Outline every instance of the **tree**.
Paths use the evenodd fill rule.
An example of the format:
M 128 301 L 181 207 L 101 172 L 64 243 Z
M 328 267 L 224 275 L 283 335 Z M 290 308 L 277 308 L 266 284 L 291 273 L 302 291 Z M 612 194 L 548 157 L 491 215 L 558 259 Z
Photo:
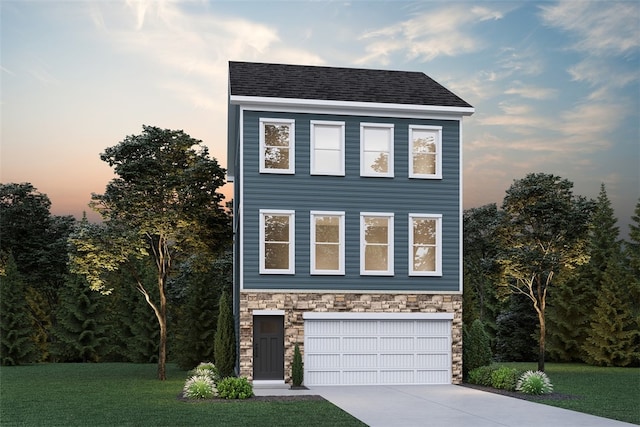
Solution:
M 533 360 L 536 356 L 536 325 L 537 315 L 529 299 L 524 295 L 517 293 L 512 293 L 508 298 L 508 306 L 500 312 L 496 320 L 495 357 L 498 361 L 523 362 Z
M 29 314 L 25 296 L 25 288 L 20 274 L 17 269 L 16 263 L 11 254 L 6 254 L 0 261 L 0 365 L 17 365 L 36 361 L 37 357 L 36 348 L 32 339 L 34 332 L 32 320 Z
M 99 157 L 113 168 L 117 177 L 110 181 L 103 195 L 93 194 L 90 206 L 102 216 L 104 223 L 102 229 L 91 226 L 85 221 L 70 241 L 75 247 L 72 253 L 72 263 L 75 271 L 86 276 L 92 289 L 108 293 L 113 289 L 105 281 L 107 272 L 126 267 L 134 279 L 134 284 L 154 313 L 159 325 L 158 378 L 162 380 L 166 378 L 167 340 L 167 286 L 178 262 L 197 253 L 215 253 L 223 249 L 230 237 L 230 217 L 221 205 L 223 197 L 217 190 L 225 183 L 224 172 L 215 159 L 210 159 L 207 148 L 181 130 L 176 131 L 143 125 L 143 134 L 128 136 L 117 145 L 106 149 Z M 156 270 L 155 284 L 157 299 L 155 299 L 137 270 L 138 260 L 150 257 Z
M 463 371 L 465 378 L 472 369 L 491 364 L 492 355 L 489 336 L 486 332 L 482 321 L 476 318 L 469 329 L 465 324 L 463 331 Z
M 507 191 L 502 206 L 504 215 L 499 234 L 502 252 L 499 261 L 502 271 L 502 285 L 512 292 L 528 296 L 538 316 L 539 338 L 538 370 L 544 371 L 546 326 L 545 319 L 546 303 L 548 290 L 554 283 L 554 276 L 588 262 L 587 241 L 590 217 L 593 203 L 572 194 L 572 182 L 554 175 L 537 173 L 515 181 Z
M 235 328 L 234 319 L 229 298 L 226 292 L 223 292 L 219 302 L 219 316 L 217 324 L 217 329 L 215 335 L 215 364 L 219 371 L 222 377 L 234 376 L 234 371 L 236 359 L 236 351 Z

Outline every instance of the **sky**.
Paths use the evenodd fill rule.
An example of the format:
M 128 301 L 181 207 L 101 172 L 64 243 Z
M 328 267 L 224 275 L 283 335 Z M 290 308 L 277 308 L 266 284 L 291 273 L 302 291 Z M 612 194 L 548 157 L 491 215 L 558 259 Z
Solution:
M 512 182 L 532 172 L 552 173 L 574 182 L 574 193 L 595 199 L 604 182 L 624 237 L 640 195 L 640 2 L 604 1 L 515 2 L 503 1 L 297 1 L 39 0 L 0 0 L 0 183 L 29 182 L 52 200 L 52 214 L 97 217 L 87 206 L 93 192 L 101 194 L 114 174 L 98 155 L 130 135 L 142 133 L 142 124 L 182 130 L 209 147 L 210 153 L 226 168 L 228 61 L 244 61 L 382 69 L 424 72 L 474 106 L 476 113 L 463 119 L 464 209 L 496 202 L 499 207 Z M 233 187 L 228 183 L 222 190 L 230 199 Z

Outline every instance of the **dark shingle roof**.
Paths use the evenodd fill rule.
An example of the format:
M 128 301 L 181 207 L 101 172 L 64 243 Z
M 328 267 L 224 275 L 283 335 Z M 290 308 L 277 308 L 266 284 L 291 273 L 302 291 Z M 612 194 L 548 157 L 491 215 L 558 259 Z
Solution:
M 472 108 L 468 103 L 423 73 L 415 72 L 309 66 L 239 62 L 229 62 L 230 95 L 275 98 L 308 99 L 330 101 L 364 102 Z

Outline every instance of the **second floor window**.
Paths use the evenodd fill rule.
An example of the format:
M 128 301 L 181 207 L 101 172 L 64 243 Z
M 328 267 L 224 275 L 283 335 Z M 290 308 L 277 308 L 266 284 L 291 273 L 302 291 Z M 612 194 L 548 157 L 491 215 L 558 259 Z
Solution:
M 410 126 L 409 129 L 409 178 L 442 178 L 441 163 L 441 137 L 442 127 L 428 126 Z
M 311 174 L 318 175 L 333 175 L 344 176 L 345 172 L 344 165 L 344 154 L 345 126 L 344 122 L 315 121 L 311 120 Z
M 394 128 L 393 124 L 367 123 L 361 123 L 360 129 L 361 155 L 360 161 L 361 169 L 361 176 L 382 177 L 394 177 L 394 172 L 393 166 L 394 164 L 393 154 Z
M 438 214 L 409 214 L 409 224 L 410 228 L 409 233 L 409 271 L 410 275 L 421 276 L 442 276 L 441 257 L 442 246 L 441 225 L 442 216 Z
M 360 270 L 362 275 L 394 275 L 393 242 L 393 214 L 389 213 L 361 213 L 360 218 L 361 230 Z
M 294 245 L 295 227 L 295 215 L 294 211 L 277 210 L 260 210 L 260 274 L 295 274 L 294 257 L 295 249 Z
M 311 211 L 311 274 L 344 274 L 344 224 L 345 212 L 331 212 Z
M 260 173 L 282 173 L 291 174 L 295 173 L 295 137 L 294 120 L 282 119 L 260 119 Z

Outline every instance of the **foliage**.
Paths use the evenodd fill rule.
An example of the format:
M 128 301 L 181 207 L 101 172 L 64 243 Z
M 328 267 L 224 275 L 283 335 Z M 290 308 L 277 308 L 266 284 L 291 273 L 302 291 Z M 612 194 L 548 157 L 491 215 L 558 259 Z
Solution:
M 202 362 L 189 372 L 193 376 L 207 376 L 213 380 L 216 383 L 222 378 L 217 368 L 214 363 L 210 362 Z
M 219 315 L 215 337 L 215 362 L 222 377 L 230 377 L 234 375 L 234 371 L 236 360 L 236 347 L 234 317 L 232 313 L 231 304 L 227 293 L 223 292 L 219 302 Z
M 182 293 L 171 297 L 179 305 L 173 312 L 175 336 L 172 343 L 172 361 L 176 362 L 182 369 L 190 369 L 197 365 L 201 360 L 213 360 L 215 356 L 214 349 L 216 328 L 219 314 L 218 303 L 223 291 L 232 292 L 233 257 L 230 251 L 215 260 L 207 270 L 203 271 L 196 269 L 193 262 L 187 262 L 181 265 L 179 276 L 172 283 L 171 289 Z
M 489 337 L 485 330 L 484 326 L 481 320 L 477 319 L 472 322 L 471 328 L 463 327 L 463 371 L 465 378 L 469 371 L 482 366 L 490 364 L 492 356 Z
M 37 360 L 37 354 L 35 345 L 32 339 L 35 330 L 28 309 L 25 297 L 25 287 L 12 255 L 8 254 L 3 262 L 3 270 L 0 274 L 0 365 L 18 365 L 32 362 Z
M 244 377 L 226 377 L 219 381 L 217 385 L 218 393 L 218 397 L 226 399 L 246 399 L 253 396 L 253 388 L 251 383 Z
M 546 326 L 545 317 L 547 294 L 554 281 L 554 276 L 588 262 L 589 258 L 586 248 L 588 227 L 593 204 L 582 197 L 575 197 L 572 192 L 573 183 L 552 174 L 529 174 L 521 180 L 516 180 L 507 191 L 502 206 L 504 214 L 499 233 L 501 249 L 500 263 L 502 274 L 502 284 L 508 291 L 525 295 L 531 300 L 538 317 L 539 335 L 538 369 L 544 370 Z
M 108 342 L 108 328 L 105 318 L 105 301 L 91 291 L 82 277 L 73 275 L 69 277 L 65 288 L 61 291 L 60 302 L 56 316 L 58 322 L 54 331 L 56 339 L 52 347 L 53 353 L 58 361 L 65 362 L 97 362 L 101 360 L 101 355 L 105 353 Z
M 520 377 L 522 372 L 518 369 L 505 366 L 501 366 L 491 372 L 491 385 L 493 388 L 506 390 L 509 391 L 514 391 L 516 388 L 517 382 Z
M 526 394 L 540 395 L 541 394 L 548 394 L 553 392 L 553 387 L 547 375 L 541 371 L 527 371 L 519 377 L 517 381 L 516 390 Z
M 183 396 L 192 399 L 209 399 L 215 397 L 217 393 L 216 385 L 213 379 L 208 375 L 195 375 L 187 379 L 183 388 Z
M 85 275 L 93 290 L 109 293 L 113 289 L 105 281 L 109 273 L 122 268 L 130 269 L 137 290 L 141 293 L 157 318 L 159 330 L 158 378 L 164 380 L 167 351 L 167 284 L 175 272 L 175 264 L 197 253 L 215 253 L 223 249 L 230 237 L 229 217 L 221 205 L 223 196 L 216 190 L 225 183 L 224 171 L 215 160 L 209 158 L 207 148 L 182 131 L 173 131 L 144 125 L 142 134 L 128 136 L 117 145 L 106 149 L 100 158 L 114 168 L 116 177 L 109 182 L 103 195 L 93 194 L 91 207 L 102 215 L 104 222 L 102 226 L 90 226 L 85 220 L 70 240 L 73 246 L 71 259 L 74 272 Z M 158 300 L 153 299 L 146 283 L 137 276 L 137 260 L 149 257 L 156 268 L 155 286 Z
M 302 385 L 303 381 L 304 372 L 303 367 L 303 363 L 301 353 L 297 342 L 294 347 L 294 355 L 292 365 L 292 383 L 294 387 L 298 387 Z
M 468 376 L 468 382 L 471 384 L 475 384 L 483 386 L 492 387 L 492 373 L 499 368 L 495 365 L 486 365 L 470 370 Z
M 509 306 L 503 310 L 496 320 L 497 329 L 495 351 L 495 358 L 499 361 L 527 361 L 535 359 L 536 355 L 536 314 L 528 299 L 522 295 L 518 294 L 513 294 L 509 296 Z

